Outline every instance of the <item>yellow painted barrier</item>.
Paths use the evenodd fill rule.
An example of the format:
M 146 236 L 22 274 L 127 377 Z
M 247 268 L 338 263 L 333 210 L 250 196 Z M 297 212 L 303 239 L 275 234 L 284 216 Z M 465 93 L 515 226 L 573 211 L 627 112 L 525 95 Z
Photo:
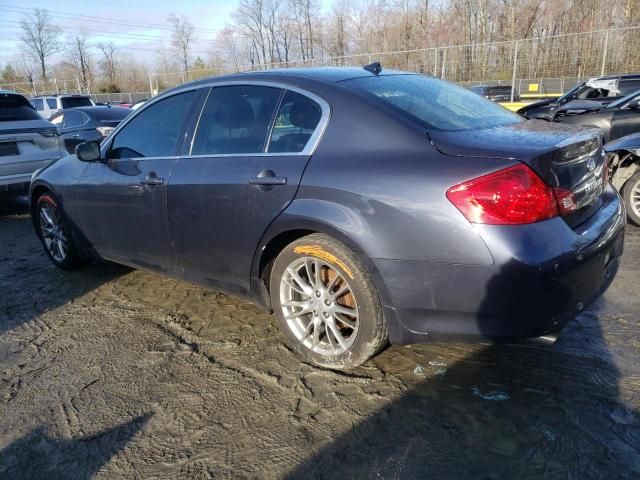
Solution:
M 512 111 L 516 111 L 521 108 L 529 104 L 531 102 L 500 102 L 500 105 Z

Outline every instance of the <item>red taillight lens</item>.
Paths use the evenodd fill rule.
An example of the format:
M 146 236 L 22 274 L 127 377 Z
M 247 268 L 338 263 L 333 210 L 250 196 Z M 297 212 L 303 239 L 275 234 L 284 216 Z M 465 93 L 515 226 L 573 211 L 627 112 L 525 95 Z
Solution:
M 526 165 L 520 164 L 460 184 L 450 188 L 445 195 L 457 207 L 470 222 L 474 223 L 507 225 L 512 224 L 524 224 L 533 223 L 558 216 L 561 212 L 553 189 L 548 185 Z

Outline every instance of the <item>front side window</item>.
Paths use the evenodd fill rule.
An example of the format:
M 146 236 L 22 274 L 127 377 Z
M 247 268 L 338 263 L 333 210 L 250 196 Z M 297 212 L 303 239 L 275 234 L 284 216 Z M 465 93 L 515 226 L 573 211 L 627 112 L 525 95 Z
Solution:
M 175 155 L 180 135 L 195 98 L 196 90 L 177 94 L 159 101 L 142 111 L 117 133 L 111 145 L 108 158 L 130 158 L 171 156 Z
M 276 107 L 282 91 L 278 88 L 250 85 L 213 87 L 203 109 L 195 137 L 191 154 L 196 155 L 254 154 L 264 152 L 265 144 Z
M 280 106 L 273 129 L 268 149 L 270 153 L 300 152 L 305 148 L 318 124 L 322 115 L 321 107 L 314 101 L 307 97 L 292 91 L 287 91 Z
M 450 131 L 460 131 L 491 128 L 521 122 L 523 118 L 497 104 L 463 88 L 435 78 L 416 74 L 399 74 L 362 77 L 342 82 L 353 93 L 366 96 L 394 110 L 410 120 L 428 129 Z
M 57 109 L 57 102 L 55 98 L 49 98 L 47 99 L 46 100 L 47 104 L 50 109 Z

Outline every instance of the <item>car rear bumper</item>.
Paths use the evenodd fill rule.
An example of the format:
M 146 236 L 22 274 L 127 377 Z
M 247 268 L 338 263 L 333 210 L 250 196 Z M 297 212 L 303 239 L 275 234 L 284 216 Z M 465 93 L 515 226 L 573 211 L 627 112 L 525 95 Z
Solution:
M 623 247 L 625 217 L 622 205 L 616 192 L 610 186 L 603 196 L 604 204 L 589 220 L 573 230 L 560 218 L 525 226 L 501 226 L 477 225 L 478 230 L 494 259 L 494 265 L 467 265 L 376 259 L 375 264 L 389 294 L 385 310 L 390 326 L 391 343 L 405 344 L 436 340 L 485 340 L 502 341 L 538 337 L 557 332 L 606 290 L 615 277 Z

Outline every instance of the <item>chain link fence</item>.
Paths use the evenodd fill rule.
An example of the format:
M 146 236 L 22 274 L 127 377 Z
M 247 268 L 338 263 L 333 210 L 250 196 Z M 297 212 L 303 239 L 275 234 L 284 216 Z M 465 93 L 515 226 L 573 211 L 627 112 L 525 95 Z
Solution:
M 429 74 L 467 86 L 476 84 L 512 86 L 512 91 L 523 99 L 533 99 L 560 95 L 578 83 L 592 77 L 613 74 L 640 72 L 640 26 L 626 28 L 499 42 L 427 48 L 390 52 L 377 52 L 340 56 L 322 56 L 318 58 L 266 64 L 258 64 L 164 73 L 149 73 L 149 91 L 141 93 L 107 94 L 93 95 L 97 102 L 132 101 L 150 96 L 177 85 L 202 78 L 238 72 L 279 68 L 323 66 L 359 66 L 379 60 L 385 69 L 397 69 Z M 10 89 L 29 95 L 48 93 L 88 93 L 78 80 L 54 80 L 44 83 L 0 84 L 0 88 Z

